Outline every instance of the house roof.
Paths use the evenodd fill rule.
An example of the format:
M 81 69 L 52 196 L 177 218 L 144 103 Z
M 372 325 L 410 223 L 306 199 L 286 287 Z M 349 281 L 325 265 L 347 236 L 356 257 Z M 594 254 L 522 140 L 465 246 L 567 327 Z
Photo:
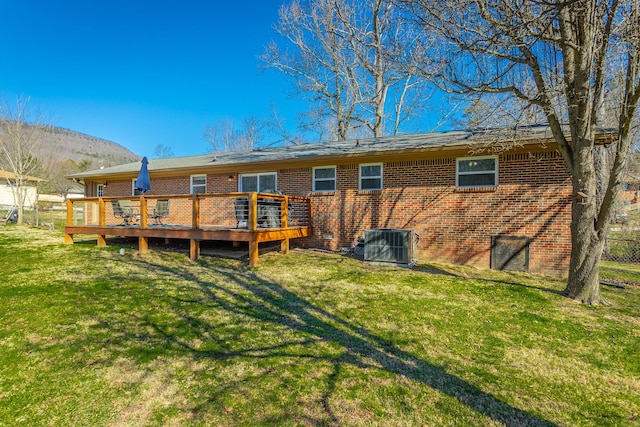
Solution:
M 624 183 L 631 184 L 640 184 L 640 176 L 633 174 L 628 173 L 622 178 L 622 182 Z
M 1 170 L 0 171 L 0 179 L 8 179 L 12 180 L 16 178 L 16 174 L 12 172 Z M 24 176 L 24 177 L 27 181 L 36 182 L 43 182 L 47 180 L 41 178 L 30 176 Z
M 60 203 L 64 202 L 64 197 L 59 195 L 51 194 L 39 194 L 38 197 L 38 201 L 41 202 L 45 202 Z
M 422 134 L 414 134 L 323 143 L 303 144 L 291 146 L 263 148 L 242 152 L 224 152 L 193 156 L 149 160 L 148 169 L 150 174 L 171 171 L 175 172 L 184 171 L 227 169 L 250 165 L 280 162 L 300 164 L 310 161 L 320 161 L 324 160 L 337 162 L 346 158 L 355 158 L 403 152 L 414 153 L 436 151 L 468 149 L 478 145 L 499 141 L 516 141 L 520 144 L 526 144 L 547 142 L 553 137 L 548 126 L 532 126 L 518 129 L 517 135 L 513 130 L 498 129 L 477 131 L 471 130 L 438 132 Z M 73 174 L 68 177 L 78 179 L 133 175 L 139 171 L 140 163 L 136 162 L 102 169 Z

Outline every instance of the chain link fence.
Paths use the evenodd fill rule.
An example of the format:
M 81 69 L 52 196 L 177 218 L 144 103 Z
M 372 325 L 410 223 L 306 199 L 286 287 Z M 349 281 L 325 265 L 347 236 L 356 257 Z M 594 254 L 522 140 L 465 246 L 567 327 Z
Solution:
M 609 237 L 605 245 L 602 258 L 604 260 L 625 263 L 640 264 L 640 237 L 636 237 L 634 238 L 625 238 Z

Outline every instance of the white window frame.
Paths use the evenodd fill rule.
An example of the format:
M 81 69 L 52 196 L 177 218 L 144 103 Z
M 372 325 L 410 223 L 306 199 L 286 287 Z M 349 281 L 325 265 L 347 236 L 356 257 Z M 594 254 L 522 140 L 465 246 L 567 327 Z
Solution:
M 337 168 L 334 164 L 334 166 L 328 166 L 312 167 L 312 192 L 329 192 L 336 191 L 337 187 Z M 319 169 L 334 169 L 334 178 L 324 178 L 316 179 L 315 171 Z M 316 183 L 319 181 L 324 182 L 333 181 L 333 189 L 329 190 L 323 189 L 318 190 L 316 187 Z
M 136 186 L 137 178 L 133 179 L 132 178 L 131 184 L 132 182 L 132 193 L 131 191 L 132 196 L 139 196 L 143 194 L 140 190 L 136 189 Z
M 255 173 L 239 174 L 238 185 L 238 191 L 242 192 L 247 191 L 242 188 L 243 177 L 253 177 L 253 176 L 257 177 L 258 193 L 265 190 L 260 188 L 260 176 L 274 175 L 275 179 L 275 187 L 271 190 L 278 191 L 278 179 L 277 172 L 264 172 L 262 173 Z
M 383 189 L 383 176 L 384 172 L 383 163 L 369 163 L 365 164 L 359 164 L 359 190 L 366 191 L 374 191 Z M 369 166 L 380 166 L 380 176 L 372 176 L 362 177 L 362 168 Z M 362 183 L 363 179 L 380 179 L 380 184 L 379 188 L 362 188 Z
M 96 187 L 96 196 L 98 197 L 102 197 L 104 196 L 104 192 L 105 184 L 97 184 Z
M 207 175 L 205 174 L 196 174 L 190 176 L 190 194 L 195 194 L 194 189 L 194 188 L 198 187 L 204 187 L 204 191 L 197 193 L 200 194 L 206 193 L 207 189 Z M 204 184 L 195 184 L 194 186 L 194 178 L 204 178 Z
M 498 186 L 498 179 L 499 161 L 498 156 L 480 156 L 476 157 L 472 157 L 456 158 L 456 188 L 493 188 Z M 460 162 L 472 160 L 484 160 L 487 159 L 494 159 L 494 169 L 490 170 L 463 172 L 460 171 Z M 484 184 L 464 185 L 460 185 L 460 176 L 480 175 L 484 175 L 493 173 L 495 178 L 494 180 L 494 184 Z

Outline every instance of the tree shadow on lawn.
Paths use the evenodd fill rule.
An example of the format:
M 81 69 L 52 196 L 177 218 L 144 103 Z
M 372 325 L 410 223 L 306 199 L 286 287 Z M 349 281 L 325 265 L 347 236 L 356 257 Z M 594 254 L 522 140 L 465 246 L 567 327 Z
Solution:
M 537 290 L 556 295 L 565 296 L 562 290 L 550 288 L 539 285 L 526 284 L 522 281 L 484 277 L 482 270 L 478 270 L 472 274 L 458 274 L 445 270 L 445 269 L 427 264 L 425 265 L 418 266 L 413 270 L 416 271 L 436 275 L 440 275 L 450 277 L 473 280 L 484 282 L 493 283 L 500 285 L 513 286 L 535 290 Z M 503 274 L 508 275 L 509 271 L 504 271 L 488 270 L 485 274 Z
M 340 424 L 339 420 L 332 409 L 331 400 L 343 367 L 351 366 L 363 369 L 380 370 L 421 383 L 456 399 L 465 406 L 506 426 L 551 426 L 555 424 L 512 406 L 454 375 L 448 373 L 441 367 L 428 362 L 400 349 L 392 343 L 313 304 L 272 281 L 266 280 L 251 271 L 234 270 L 230 268 L 215 268 L 215 273 L 222 276 L 220 282 L 230 281 L 234 286 L 225 286 L 212 281 L 200 279 L 186 270 L 179 271 L 150 263 L 149 268 L 166 270 L 167 275 L 198 286 L 202 293 L 203 301 L 182 299 L 176 295 L 166 296 L 177 303 L 173 313 L 195 333 L 215 330 L 217 326 L 206 320 L 192 315 L 176 307 L 186 304 L 203 303 L 205 307 L 213 307 L 239 317 L 275 325 L 303 335 L 300 339 L 278 344 L 234 349 L 221 343 L 217 350 L 207 351 L 196 348 L 176 332 L 146 317 L 127 313 L 154 330 L 166 343 L 183 349 L 198 358 L 212 358 L 218 360 L 228 360 L 238 358 L 249 358 L 262 359 L 287 357 L 303 363 L 307 360 L 323 361 L 331 365 L 332 370 L 327 379 L 327 384 L 320 403 L 327 418 L 306 420 L 314 424 Z M 286 350 L 321 343 L 337 344 L 343 353 L 337 357 L 330 355 L 319 355 L 312 351 L 307 354 Z M 218 398 L 213 396 L 190 410 L 196 415 Z M 233 343 L 243 345 L 239 337 Z M 121 330 L 124 325 L 120 324 L 113 329 Z M 210 336 L 202 340 L 211 340 Z

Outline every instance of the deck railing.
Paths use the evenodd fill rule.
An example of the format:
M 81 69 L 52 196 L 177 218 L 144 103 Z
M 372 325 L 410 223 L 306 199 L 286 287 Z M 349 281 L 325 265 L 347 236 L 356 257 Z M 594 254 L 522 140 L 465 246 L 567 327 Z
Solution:
M 153 195 L 121 197 L 103 197 L 67 199 L 67 226 L 116 226 L 145 228 L 160 227 L 177 227 L 194 229 L 231 228 L 254 230 L 310 226 L 310 200 L 302 197 L 250 192 L 236 192 L 238 193 Z

